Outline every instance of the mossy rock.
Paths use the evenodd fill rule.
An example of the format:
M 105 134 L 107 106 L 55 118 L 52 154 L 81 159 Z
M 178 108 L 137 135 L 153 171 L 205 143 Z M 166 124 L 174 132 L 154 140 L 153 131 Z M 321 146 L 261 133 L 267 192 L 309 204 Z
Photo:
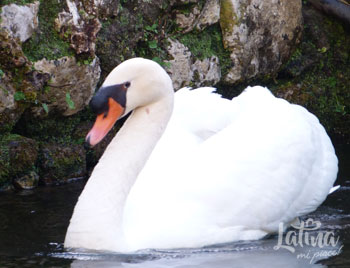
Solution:
M 220 26 L 218 23 L 211 26 L 200 32 L 195 31 L 185 34 L 181 34 L 178 38 L 181 43 L 188 47 L 194 57 L 200 60 L 214 56 L 217 56 L 219 59 L 221 71 L 222 76 L 225 76 L 230 68 L 232 67 L 232 62 L 230 58 L 230 52 L 224 48 L 222 35 Z
M 59 35 L 54 26 L 54 22 L 58 15 L 58 13 L 62 11 L 65 6 L 65 1 L 49 0 L 40 0 L 39 13 L 38 12 L 39 22 L 39 27 L 37 32 L 27 41 L 22 45 L 24 52 L 28 59 L 33 62 L 45 58 L 49 60 L 54 60 L 66 56 L 73 56 L 74 53 L 70 46 L 69 42 L 64 41 Z
M 38 94 L 49 79 L 47 75 L 41 73 L 34 70 L 32 64 L 24 54 L 18 40 L 11 38 L 5 29 L 0 29 L 0 112 L 0 132 L 10 132 L 12 128 L 20 117 L 25 109 L 31 105 L 36 104 Z
M 38 0 L 3 0 L 2 3 L 2 5 L 7 5 L 12 4 L 23 5 L 32 3 Z
M 40 119 L 33 117 L 30 112 L 26 112 L 18 122 L 14 128 L 14 131 L 24 136 L 32 138 L 41 142 L 56 142 L 64 144 L 74 143 L 77 144 L 83 144 L 84 139 L 75 139 L 73 136 L 77 126 L 79 125 L 81 121 L 94 121 L 94 115 L 86 110 L 72 116 L 66 117 L 58 115 L 53 115 L 49 117 Z
M 19 135 L 13 134 L 7 134 L 0 137 L 0 188 L 7 184 L 11 183 L 14 178 L 23 176 L 28 173 L 35 170 L 35 165 L 38 155 L 38 147 L 37 142 L 33 140 Z
M 142 22 L 137 22 L 137 18 L 130 13 L 127 9 L 123 9 L 115 19 L 110 19 L 102 23 L 102 28 L 98 34 L 97 39 L 97 51 L 96 53 L 101 62 L 102 78 L 105 78 L 108 73 L 115 67 L 128 58 L 135 57 L 136 55 L 134 51 L 139 41 L 143 38 L 142 27 Z
M 85 151 L 82 145 L 64 144 L 66 145 L 55 143 L 42 143 L 40 146 L 39 160 L 38 163 L 40 179 L 40 183 L 47 185 L 56 184 L 60 184 L 68 182 L 73 179 L 82 177 L 86 175 L 86 162 Z
M 155 1 L 133 0 L 129 1 L 121 1 L 119 12 L 117 16 L 108 18 L 102 22 L 102 29 L 98 32 L 96 47 L 96 53 L 100 60 L 102 72 L 101 81 L 105 78 L 111 70 L 122 62 L 133 57 L 157 58 L 164 60 L 166 55 L 165 42 L 165 35 L 164 30 L 161 30 L 163 24 L 168 23 L 168 15 L 165 11 L 170 5 L 170 1 L 157 0 Z

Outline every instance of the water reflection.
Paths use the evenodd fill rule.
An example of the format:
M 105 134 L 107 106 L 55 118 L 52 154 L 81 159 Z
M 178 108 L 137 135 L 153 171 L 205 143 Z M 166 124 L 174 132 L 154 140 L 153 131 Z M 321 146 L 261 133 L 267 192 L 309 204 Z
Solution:
M 162 251 L 145 251 L 134 254 L 110 254 L 94 252 L 65 252 L 62 247 L 65 233 L 75 204 L 84 184 L 83 181 L 63 186 L 40 188 L 33 191 L 25 191 L 13 193 L 0 193 L 0 267 L 146 267 L 178 267 L 301 267 L 331 267 L 335 266 L 350 267 L 350 145 L 338 148 L 337 153 L 340 159 L 340 171 L 337 183 L 343 185 L 337 192 L 333 193 L 317 211 L 309 215 L 305 219 L 310 217 L 322 223 L 321 231 L 333 231 L 340 239 L 336 247 L 315 248 L 310 246 L 296 247 L 296 252 L 292 253 L 284 249 L 274 250 L 278 240 L 277 235 L 258 241 L 234 243 L 209 247 L 201 249 Z M 324 257 L 311 260 L 312 256 L 320 252 L 339 250 L 342 246 L 340 255 L 326 259 Z M 304 253 L 304 257 L 298 257 L 299 253 Z
M 83 267 L 142 267 L 146 268 L 181 267 L 198 267 L 215 268 L 220 267 L 224 268 L 241 267 L 269 267 L 273 268 L 286 267 L 327 267 L 324 265 L 314 263 L 323 258 L 318 258 L 312 259 L 313 256 L 317 255 L 320 249 L 308 246 L 301 248 L 297 248 L 296 252 L 292 254 L 288 251 L 284 250 L 274 250 L 273 248 L 276 244 L 276 238 L 268 239 L 261 242 L 252 242 L 244 244 L 234 244 L 223 247 L 217 247 L 209 249 L 202 249 L 195 251 L 183 250 L 168 252 L 150 252 L 149 259 L 145 256 L 144 259 L 135 257 L 131 262 L 124 259 L 119 255 L 114 255 L 96 257 L 92 257 L 87 261 L 87 255 L 81 259 L 75 259 L 70 266 L 74 268 Z M 340 249 L 340 244 L 335 248 L 323 248 L 324 251 Z M 296 257 L 302 253 L 304 257 Z M 310 255 L 310 259 L 306 257 Z
M 192 255 L 184 258 L 174 258 L 170 259 L 164 258 L 154 261 L 146 261 L 142 263 L 125 263 L 108 260 L 96 260 L 87 262 L 80 260 L 74 260 L 70 267 L 77 268 L 86 267 L 90 268 L 105 267 L 131 267 L 154 268 L 177 267 L 177 268 L 184 267 L 219 268 L 217 267 L 226 268 L 232 268 L 237 267 L 241 268 L 248 267 L 265 267 L 278 268 L 283 267 L 287 268 L 302 267 L 327 267 L 321 264 L 311 264 L 305 260 L 299 260 L 294 256 L 291 255 L 286 252 L 266 252 L 262 250 L 261 251 L 230 254 L 221 253 L 211 254 Z
M 213 268 L 220 267 L 224 268 L 229 267 L 321 267 L 328 267 L 324 264 L 320 263 L 329 256 L 340 254 L 344 247 L 343 239 L 347 239 L 341 236 L 339 231 L 350 225 L 350 217 L 345 215 L 341 216 L 339 215 L 327 214 L 327 212 L 340 212 L 325 208 L 311 216 L 316 220 L 321 220 L 319 216 L 324 220 L 321 228 L 307 234 L 311 236 L 316 237 L 319 233 L 334 232 L 335 237 L 339 237 L 340 239 L 336 246 L 328 246 L 320 248 L 305 244 L 293 247 L 296 251 L 292 253 L 286 249 L 282 248 L 276 249 L 278 242 L 277 234 L 263 240 L 232 243 L 214 246 L 198 249 L 188 249 L 164 251 L 145 251 L 132 255 L 108 254 L 78 254 L 70 252 L 56 254 L 56 257 L 75 258 L 70 267 L 136 267 L 152 268 L 175 267 L 202 267 Z M 337 228 L 333 228 L 328 224 L 332 224 L 336 223 Z

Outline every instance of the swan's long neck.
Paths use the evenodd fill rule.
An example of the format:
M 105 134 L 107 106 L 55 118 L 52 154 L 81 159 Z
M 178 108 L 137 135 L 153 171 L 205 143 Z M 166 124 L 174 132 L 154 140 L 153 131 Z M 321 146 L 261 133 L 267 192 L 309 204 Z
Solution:
M 123 212 L 127 197 L 140 172 L 165 129 L 168 121 L 171 115 L 173 104 L 173 97 L 171 93 L 170 95 L 158 101 L 146 106 L 135 109 L 116 136 L 109 145 L 93 172 L 80 197 L 74 211 L 66 236 L 65 247 L 84 248 L 119 251 L 127 251 L 128 247 L 123 235 L 122 222 L 123 224 Z

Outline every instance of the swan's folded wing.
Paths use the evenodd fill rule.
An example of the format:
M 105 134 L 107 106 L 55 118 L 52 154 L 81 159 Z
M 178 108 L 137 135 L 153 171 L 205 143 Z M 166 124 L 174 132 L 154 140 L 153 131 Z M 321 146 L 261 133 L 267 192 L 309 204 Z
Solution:
M 183 88 L 176 92 L 175 97 L 175 104 L 172 118 L 169 124 L 173 124 L 173 123 L 196 136 L 202 141 L 219 132 L 231 123 L 233 115 L 231 101 L 227 99 L 223 98 L 219 94 L 215 93 L 216 88 L 208 87 L 203 87 L 192 90 L 189 88 Z
M 270 92 L 258 91 L 260 87 L 245 92 L 233 100 L 233 105 L 237 106 L 237 114 L 232 123 L 224 129 L 201 144 L 191 164 L 193 183 L 188 193 L 197 191 L 200 196 L 199 200 L 209 199 L 207 210 L 214 214 L 220 207 L 222 212 L 215 214 L 217 220 L 221 223 L 257 227 L 271 231 L 277 231 L 279 222 L 290 222 L 296 217 L 313 211 L 324 201 L 336 178 L 337 172 L 337 161 L 332 144 L 324 129 L 319 123 L 316 117 L 300 106 L 290 104 L 284 100 L 273 97 Z

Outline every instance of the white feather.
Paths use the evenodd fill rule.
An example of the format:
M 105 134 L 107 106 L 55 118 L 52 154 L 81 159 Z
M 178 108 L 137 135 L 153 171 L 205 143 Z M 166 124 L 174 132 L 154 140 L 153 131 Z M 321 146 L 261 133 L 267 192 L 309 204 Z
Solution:
M 290 104 L 284 100 L 276 98 L 266 88 L 254 87 L 245 90 L 240 96 L 229 101 L 213 93 L 213 88 L 200 88 L 195 90 L 183 89 L 175 94 L 175 109 L 166 131 L 156 147 L 128 197 L 124 220 L 125 231 L 130 242 L 135 248 L 162 247 L 196 247 L 215 243 L 246 239 L 258 239 L 270 232 L 277 232 L 279 222 L 289 223 L 297 217 L 313 211 L 323 202 L 332 186 L 337 174 L 337 159 L 332 145 L 325 131 L 316 118 L 300 106 Z

